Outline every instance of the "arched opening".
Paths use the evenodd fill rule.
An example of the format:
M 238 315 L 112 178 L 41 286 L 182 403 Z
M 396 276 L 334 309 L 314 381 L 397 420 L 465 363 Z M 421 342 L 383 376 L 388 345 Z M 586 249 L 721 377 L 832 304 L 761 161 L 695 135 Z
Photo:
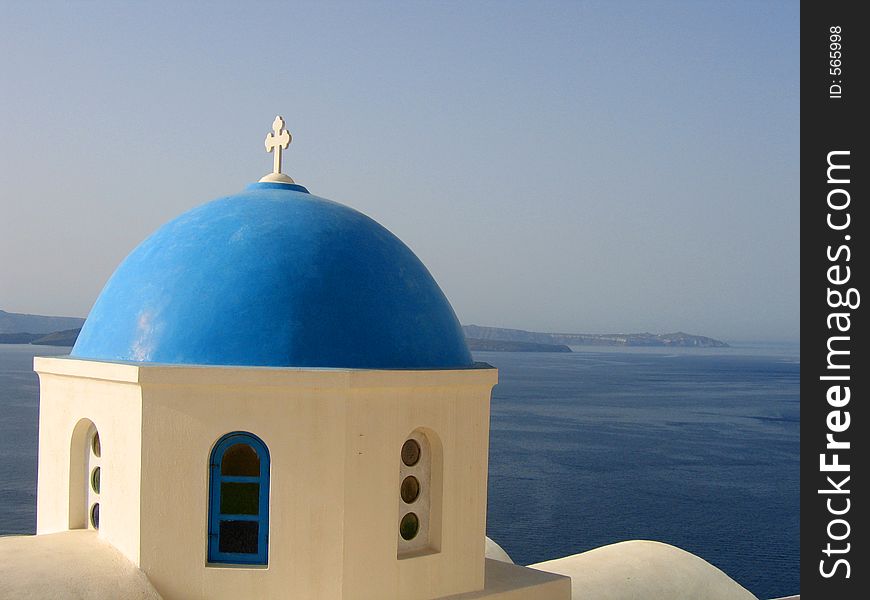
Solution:
M 69 489 L 69 529 L 99 529 L 102 470 L 101 471 L 102 453 L 100 436 L 96 426 L 90 419 L 83 418 L 77 423 L 73 430 L 70 446 Z
M 432 430 L 420 428 L 411 432 L 403 442 L 399 455 L 399 477 L 398 488 L 399 512 L 398 517 L 397 554 L 398 558 L 405 558 L 428 552 L 437 552 L 440 548 L 441 513 L 442 465 L 441 445 L 437 435 Z
M 268 532 L 270 457 L 267 447 L 257 436 L 244 432 L 235 432 L 223 436 L 216 444 L 211 454 L 210 464 L 209 497 L 208 560 L 212 563 L 251 564 L 267 564 L 268 552 Z

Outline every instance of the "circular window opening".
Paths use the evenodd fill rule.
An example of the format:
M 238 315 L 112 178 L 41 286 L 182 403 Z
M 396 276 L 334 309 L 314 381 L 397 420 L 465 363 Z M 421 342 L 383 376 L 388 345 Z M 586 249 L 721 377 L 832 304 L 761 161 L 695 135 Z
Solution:
M 401 457 L 404 464 L 409 467 L 417 464 L 420 458 L 421 450 L 419 443 L 413 439 L 409 439 L 402 445 Z
M 411 504 L 418 498 L 420 490 L 420 484 L 416 477 L 412 476 L 407 476 L 402 482 L 400 492 L 402 500 L 407 504 Z
M 93 490 L 96 494 L 100 494 L 100 482 L 101 470 L 99 466 L 93 469 L 91 476 L 91 485 Z
M 411 512 L 403 516 L 400 523 L 400 535 L 405 540 L 411 540 L 418 534 L 419 528 L 419 519 L 415 513 Z
M 92 441 L 92 445 L 91 443 L 93 454 L 97 457 L 101 457 L 101 446 L 99 434 L 98 432 L 94 434 Z
M 92 507 L 90 513 L 90 518 L 92 526 L 96 529 L 99 529 L 99 513 L 100 507 L 99 503 L 95 503 Z

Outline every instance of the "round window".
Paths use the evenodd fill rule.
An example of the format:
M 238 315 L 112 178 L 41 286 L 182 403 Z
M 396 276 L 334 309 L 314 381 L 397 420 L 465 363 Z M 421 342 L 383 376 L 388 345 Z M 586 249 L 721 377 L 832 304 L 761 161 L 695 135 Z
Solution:
M 97 457 L 101 457 L 101 446 L 99 434 L 98 432 L 95 432 L 92 441 L 92 445 L 91 443 L 93 454 Z
M 407 476 L 402 482 L 400 492 L 403 502 L 410 504 L 417 500 L 420 490 L 420 484 L 416 477 L 412 476 Z
M 415 513 L 411 512 L 404 515 L 401 520 L 399 530 L 401 537 L 406 540 L 411 540 L 416 536 L 419 530 L 419 519 Z
M 413 439 L 409 439 L 402 445 L 401 456 L 403 463 L 407 466 L 412 466 L 416 465 L 420 458 L 421 454 L 421 449 L 419 443 Z
M 100 507 L 99 503 L 95 503 L 92 507 L 90 513 L 90 518 L 92 526 L 96 529 L 99 529 L 99 515 Z
M 100 494 L 100 481 L 101 471 L 100 467 L 95 467 L 91 474 L 91 485 L 93 490 L 96 494 Z

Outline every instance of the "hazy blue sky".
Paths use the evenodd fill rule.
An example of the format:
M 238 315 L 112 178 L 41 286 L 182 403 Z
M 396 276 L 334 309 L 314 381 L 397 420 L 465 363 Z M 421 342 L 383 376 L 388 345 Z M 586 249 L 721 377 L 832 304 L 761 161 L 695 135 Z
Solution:
M 84 316 L 115 267 L 136 244 L 164 222 L 195 205 L 241 189 L 272 169 L 262 144 L 275 114 L 283 114 L 294 137 L 284 169 L 314 193 L 352 206 L 372 216 L 405 241 L 433 272 L 463 322 L 551 331 L 687 331 L 731 340 L 799 338 L 799 8 L 797 2 L 498 2 L 187 3 L 171 2 L 44 3 L 0 1 L 0 308 L 10 311 Z

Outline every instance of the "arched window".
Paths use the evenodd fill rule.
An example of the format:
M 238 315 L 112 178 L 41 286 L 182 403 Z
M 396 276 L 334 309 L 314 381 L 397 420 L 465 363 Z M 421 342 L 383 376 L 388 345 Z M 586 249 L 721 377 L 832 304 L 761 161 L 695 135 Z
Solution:
M 70 448 L 69 505 L 69 529 L 100 529 L 101 470 L 101 447 L 100 436 L 94 423 L 88 419 L 81 419 L 76 425 L 73 431 Z
M 427 552 L 437 552 L 440 545 L 440 521 L 441 459 L 440 443 L 435 433 L 430 430 L 417 429 L 407 436 L 400 449 L 398 497 L 399 510 L 398 519 L 398 558 L 412 557 Z
M 251 564 L 267 564 L 270 459 L 267 447 L 260 439 L 249 433 L 235 432 L 223 436 L 216 444 L 211 454 L 210 467 L 208 561 L 214 563 Z

